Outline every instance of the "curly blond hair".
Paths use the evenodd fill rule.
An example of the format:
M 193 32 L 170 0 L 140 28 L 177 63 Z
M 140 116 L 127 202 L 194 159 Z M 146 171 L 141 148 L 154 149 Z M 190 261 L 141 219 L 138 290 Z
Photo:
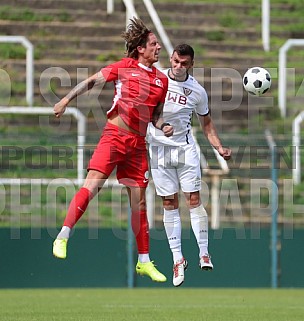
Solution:
M 122 33 L 122 37 L 126 42 L 126 56 L 131 58 L 138 59 L 138 54 L 137 47 L 139 46 L 146 47 L 146 44 L 148 40 L 148 36 L 152 31 L 146 27 L 142 20 L 138 18 L 134 17 L 132 18 L 134 19 L 130 19 L 131 23 L 127 26 L 127 30 L 126 31 Z

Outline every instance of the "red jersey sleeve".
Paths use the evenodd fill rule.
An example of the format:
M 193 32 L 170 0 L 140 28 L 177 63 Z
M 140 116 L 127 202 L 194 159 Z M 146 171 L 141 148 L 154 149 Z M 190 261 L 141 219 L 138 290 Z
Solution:
M 129 67 L 128 60 L 129 59 L 124 58 L 123 59 L 119 61 L 109 65 L 101 69 L 100 71 L 107 82 L 117 81 L 119 73 L 119 69 Z

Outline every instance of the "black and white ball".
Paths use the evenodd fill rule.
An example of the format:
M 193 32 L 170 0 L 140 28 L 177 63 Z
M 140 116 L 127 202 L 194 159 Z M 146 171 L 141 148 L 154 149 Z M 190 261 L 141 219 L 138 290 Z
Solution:
M 265 69 L 261 67 L 253 67 L 249 69 L 248 69 L 243 78 L 243 85 L 245 90 L 249 93 L 253 95 L 260 96 L 267 92 L 270 89 L 271 85 L 271 77 L 269 72 Z

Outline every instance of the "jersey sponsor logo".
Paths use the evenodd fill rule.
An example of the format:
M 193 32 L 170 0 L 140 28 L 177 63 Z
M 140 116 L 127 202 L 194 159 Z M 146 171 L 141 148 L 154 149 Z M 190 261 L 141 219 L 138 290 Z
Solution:
M 163 83 L 159 78 L 155 78 L 154 81 L 155 84 L 159 87 L 163 88 Z
M 192 92 L 192 90 L 188 88 L 183 87 L 183 91 L 186 96 L 189 96 Z
M 176 103 L 182 105 L 186 105 L 187 103 L 187 97 L 181 95 L 177 93 L 171 92 L 168 91 L 167 94 L 167 101 L 170 102 Z
M 144 175 L 144 178 L 143 183 L 147 183 L 149 180 L 149 171 L 146 171 Z
M 133 77 L 137 77 L 141 75 L 138 73 L 133 73 L 131 74 Z

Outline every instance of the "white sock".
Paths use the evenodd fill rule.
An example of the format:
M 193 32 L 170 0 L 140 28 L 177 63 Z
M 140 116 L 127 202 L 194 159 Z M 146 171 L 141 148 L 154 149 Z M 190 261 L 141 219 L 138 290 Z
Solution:
M 174 264 L 178 261 L 183 258 L 183 256 L 181 248 L 181 222 L 179 213 L 179 209 L 169 210 L 164 209 L 164 213 L 163 220 L 166 233 L 169 245 L 172 252 Z
M 192 229 L 196 238 L 199 249 L 199 256 L 201 257 L 206 254 L 208 253 L 208 218 L 207 213 L 205 209 L 202 204 L 198 207 L 190 209 L 190 216 Z
M 138 257 L 139 262 L 143 263 L 147 263 L 150 262 L 150 258 L 148 253 L 146 254 L 139 254 Z
M 67 227 L 68 226 L 63 226 L 61 230 L 57 236 L 57 239 L 62 239 L 69 238 L 70 236 L 71 228 Z

